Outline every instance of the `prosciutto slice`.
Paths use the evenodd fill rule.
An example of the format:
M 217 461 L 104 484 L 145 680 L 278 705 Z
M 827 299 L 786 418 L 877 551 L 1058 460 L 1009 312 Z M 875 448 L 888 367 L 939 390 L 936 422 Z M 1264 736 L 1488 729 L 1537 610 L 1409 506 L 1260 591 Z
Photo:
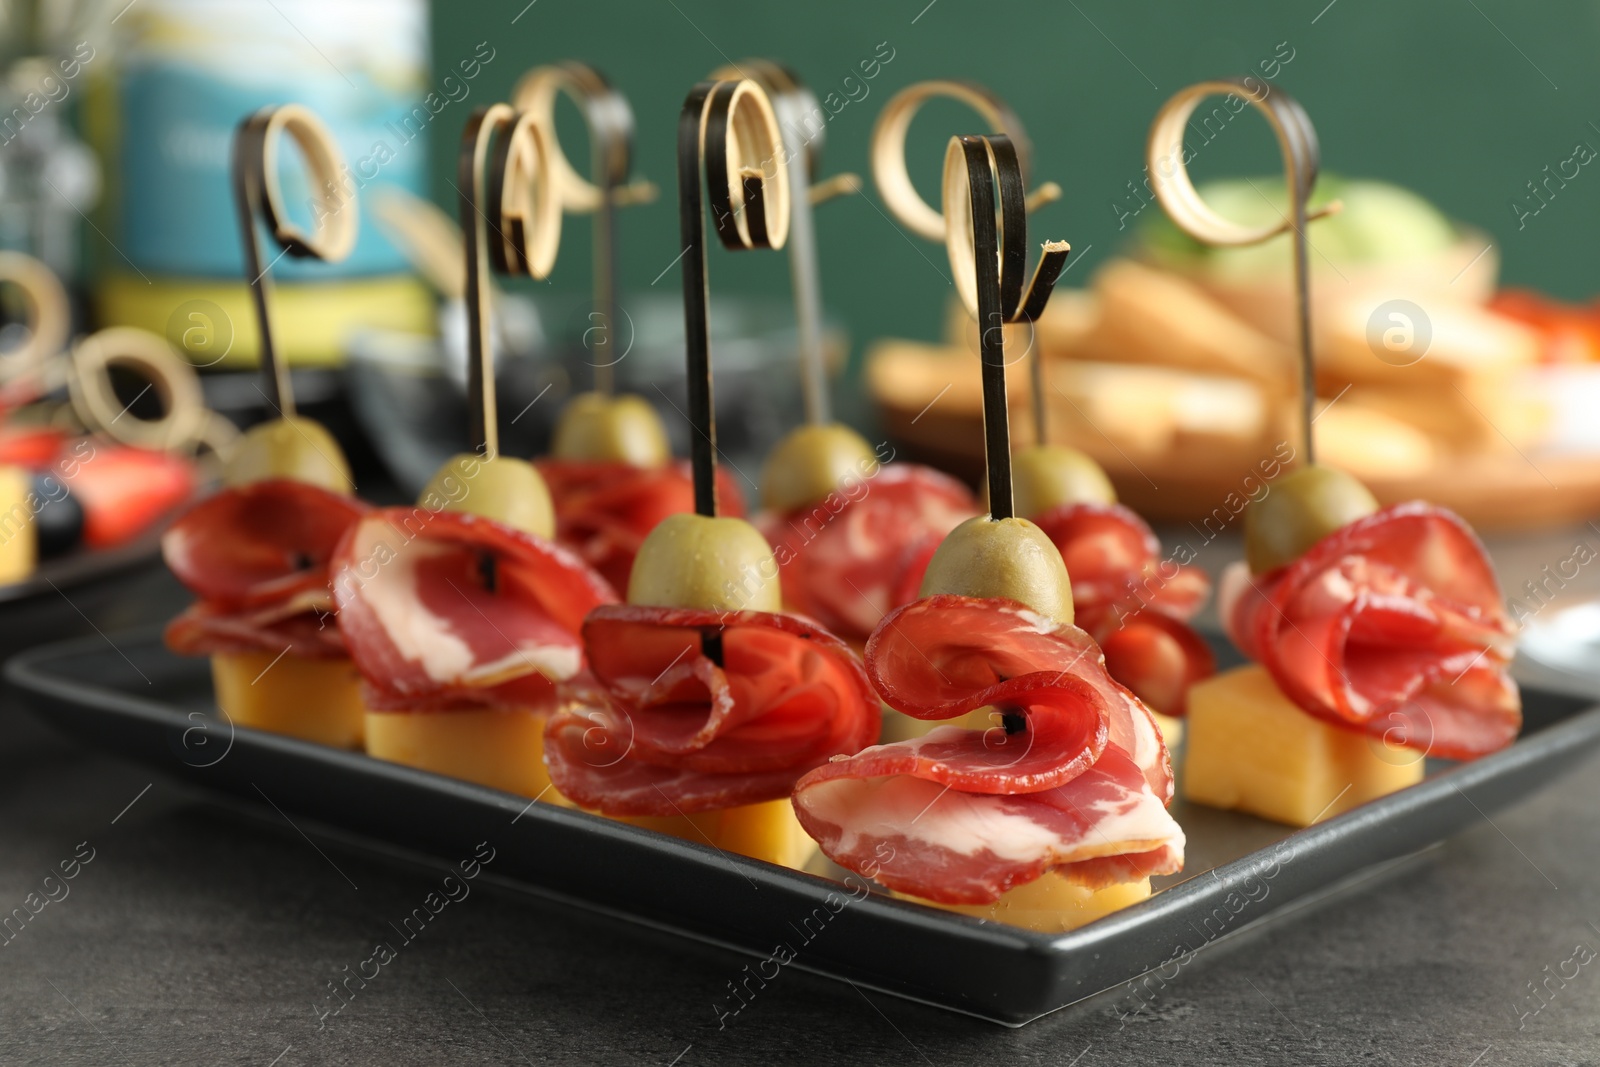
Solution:
M 1514 741 L 1521 724 L 1520 693 L 1507 672 L 1514 650 L 1514 627 L 1504 608 L 1498 582 L 1483 547 L 1465 523 L 1449 511 L 1418 501 L 1390 506 L 1327 535 L 1295 563 L 1254 579 L 1241 563 L 1224 575 L 1219 606 L 1227 632 L 1244 653 L 1264 665 L 1287 697 L 1308 713 L 1442 758 L 1473 759 Z
M 617 599 L 610 585 L 566 548 L 494 521 L 466 513 L 400 507 L 373 511 L 350 528 L 334 554 L 332 585 L 340 630 L 364 679 L 371 706 L 389 710 L 449 710 L 467 707 L 551 708 L 559 699 L 559 684 L 574 679 L 584 667 L 579 630 L 587 612 Z
M 756 523 L 775 550 L 785 602 L 791 609 L 811 617 L 849 641 L 864 641 L 889 609 L 896 605 L 908 580 L 908 568 L 926 567 L 926 560 L 949 530 L 979 511 L 977 502 L 965 485 L 933 469 L 914 464 L 898 463 L 882 465 L 876 475 L 859 483 L 860 493 L 853 499 L 841 492 L 812 507 L 781 514 L 764 513 Z
M 220 491 L 182 514 L 162 537 L 162 554 L 174 574 L 201 600 L 169 624 L 165 637 L 172 650 L 189 655 L 287 650 L 305 657 L 325 658 L 345 655 L 344 642 L 332 618 L 333 600 L 329 587 L 329 563 L 343 535 L 369 508 L 351 497 L 292 480 L 267 480 Z
M 625 593 L 636 554 L 645 537 L 667 516 L 694 511 L 693 480 L 687 463 L 680 462 L 659 468 L 642 468 L 619 462 L 594 462 L 547 459 L 535 462 L 551 493 L 556 514 L 558 542 L 573 550 L 620 592 Z M 717 473 L 720 515 L 744 517 L 744 500 L 732 476 L 719 466 Z
M 546 734 L 546 760 L 555 788 L 581 806 L 615 815 L 675 815 L 785 798 L 801 775 L 837 756 L 855 753 L 878 738 L 880 709 L 858 658 L 844 642 L 807 620 L 786 614 L 621 606 L 598 607 L 583 625 L 583 638 L 597 690 L 551 719 Z M 721 634 L 723 663 L 720 667 L 702 653 L 703 634 Z
M 1108 675 L 1094 639 L 1078 627 L 1058 625 L 1014 601 L 937 594 L 904 606 L 887 615 L 866 646 L 869 678 L 889 706 L 920 719 L 949 719 L 983 707 L 995 708 L 996 725 L 986 731 L 946 725 L 914 740 L 876 746 L 814 770 L 798 782 L 792 799 L 800 821 L 826 854 L 845 867 L 868 872 L 887 887 L 942 903 L 992 903 L 1009 890 L 1053 870 L 1074 884 L 1096 888 L 1181 868 L 1185 836 L 1165 809 L 1174 789 L 1168 755 L 1149 709 Z

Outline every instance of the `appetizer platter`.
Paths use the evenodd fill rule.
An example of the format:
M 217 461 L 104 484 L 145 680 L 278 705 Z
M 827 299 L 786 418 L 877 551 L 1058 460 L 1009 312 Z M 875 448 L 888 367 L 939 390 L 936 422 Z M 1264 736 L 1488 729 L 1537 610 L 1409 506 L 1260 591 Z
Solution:
M 349 252 L 357 217 L 328 128 L 302 104 L 261 108 L 236 129 L 231 174 L 262 342 L 263 393 L 280 417 L 249 431 L 228 456 L 221 489 L 183 513 L 161 540 L 167 563 L 197 600 L 163 630 L 42 648 L 11 661 L 6 676 L 44 719 L 87 741 L 190 779 L 413 852 L 447 855 L 475 840 L 501 841 L 498 873 L 533 891 L 1009 1026 L 1189 959 L 1211 942 L 1421 850 L 1548 782 L 1600 744 L 1600 707 L 1512 680 L 1515 633 L 1486 553 L 1465 519 L 1426 499 L 1382 505 L 1362 479 L 1318 460 L 1317 302 L 1305 230 L 1341 207 L 1313 202 L 1320 152 L 1309 117 L 1285 92 L 1249 97 L 1283 150 L 1284 214 L 1249 227 L 1218 213 L 1172 153 L 1199 101 L 1247 88 L 1226 78 L 1184 88 L 1158 111 L 1148 144 L 1155 197 L 1175 228 L 1197 243 L 1246 249 L 1289 235 L 1291 384 L 1272 414 L 1286 436 L 1243 522 L 1246 555 L 1216 589 L 1227 641 L 1190 627 L 1212 584 L 1178 549 L 1166 550 L 1093 454 L 1057 440 L 1061 413 L 1046 400 L 1047 356 L 1033 341 L 1072 249 L 1046 240 L 1029 271 L 1028 211 L 1061 190 L 1026 190 L 1027 135 L 1004 102 L 972 83 L 923 82 L 888 103 L 872 159 L 883 196 L 911 229 L 945 247 L 962 315 L 974 325 L 973 390 L 982 433 L 982 492 L 875 446 L 830 416 L 811 205 L 857 184 L 850 175 L 814 185 L 817 149 L 782 118 L 807 110 L 808 90 L 782 64 L 756 59 L 693 86 L 678 115 L 677 158 L 689 459 L 676 462 L 654 408 L 614 389 L 614 212 L 628 180 L 632 119 L 626 102 L 594 68 L 572 62 L 531 71 L 512 104 L 477 106 L 463 129 L 457 168 L 467 324 L 467 435 L 410 506 L 376 507 L 355 498 L 349 468 L 327 430 L 297 415 L 286 368 L 273 351 L 271 274 L 261 230 L 286 254 L 332 261 Z M 718 447 L 708 253 L 779 251 L 790 241 L 805 417 L 768 455 L 751 519 Z M 495 274 L 544 278 L 556 267 L 564 210 L 597 211 L 595 388 L 566 404 L 547 458 L 502 452 L 493 352 Z M 972 105 L 990 130 L 948 139 L 938 211 L 917 198 L 904 168 L 904 133 L 921 102 L 942 94 Z M 289 220 L 277 175 L 288 137 L 324 196 L 310 231 Z M 551 99 L 569 93 L 591 122 L 592 182 L 580 178 L 556 142 Z M 1032 444 L 1013 447 L 1011 386 L 1027 380 Z M 1577 684 L 1546 664 L 1545 682 Z
M 1593 699 L 1526 689 L 1524 737 L 1511 747 L 1299 832 L 1255 818 L 1175 802 L 1171 811 L 1189 836 L 1185 871 L 1151 898 L 1067 934 L 1048 934 L 917 905 L 881 895 L 859 876 L 817 877 L 684 839 L 282 735 L 238 727 L 218 718 L 205 664 L 169 652 L 156 631 L 115 636 L 132 667 L 98 637 L 37 649 L 9 662 L 5 677 L 42 719 L 83 743 L 139 762 L 174 778 L 258 804 L 262 790 L 295 818 L 417 854 L 454 859 L 484 839 L 495 842 L 501 874 L 540 895 L 766 958 L 779 945 L 797 968 L 1007 1025 L 1018 1025 L 1157 969 L 1169 981 L 1175 968 L 1214 941 L 1331 891 L 1480 822 L 1582 763 L 1600 742 L 1600 712 Z

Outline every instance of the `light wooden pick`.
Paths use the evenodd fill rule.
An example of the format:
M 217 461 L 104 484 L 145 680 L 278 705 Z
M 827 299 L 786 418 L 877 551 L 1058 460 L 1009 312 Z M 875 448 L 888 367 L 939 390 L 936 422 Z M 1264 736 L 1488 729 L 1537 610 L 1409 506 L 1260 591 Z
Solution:
M 476 108 L 466 123 L 460 143 L 457 178 L 460 222 L 465 238 L 466 278 L 465 301 L 468 313 L 468 397 L 470 446 L 488 458 L 498 455 L 498 426 L 492 346 L 492 314 L 489 279 L 491 271 L 542 279 L 553 269 L 559 247 L 562 212 L 559 191 L 552 177 L 552 150 L 535 113 L 516 111 L 504 102 Z
M 1315 461 L 1312 427 L 1315 399 L 1315 370 L 1312 338 L 1306 227 L 1309 222 L 1335 214 L 1343 207 L 1337 200 L 1313 212 L 1307 209 L 1320 164 L 1320 151 L 1315 131 L 1304 109 L 1284 90 L 1249 86 L 1254 79 L 1226 78 L 1200 82 L 1180 90 L 1161 107 L 1152 124 L 1147 142 L 1147 164 L 1157 198 L 1176 226 L 1197 240 L 1215 246 L 1242 246 L 1260 243 L 1286 231 L 1293 232 L 1293 263 L 1301 369 L 1302 453 L 1308 465 Z M 1251 228 L 1223 217 L 1206 204 L 1189 177 L 1184 137 L 1188 122 L 1202 100 L 1215 94 L 1241 97 L 1264 115 L 1276 136 L 1284 162 L 1290 213 L 1277 222 Z
M 598 70 L 581 62 L 567 61 L 531 69 L 520 81 L 512 97 L 518 110 L 534 115 L 544 133 L 550 153 L 550 177 L 565 211 L 596 214 L 593 232 L 594 312 L 599 315 L 606 358 L 593 362 L 595 390 L 609 396 L 615 389 L 615 364 L 620 360 L 615 345 L 618 304 L 616 210 L 620 205 L 648 203 L 658 194 L 654 183 L 629 179 L 636 122 L 628 100 Z M 591 152 L 590 180 L 582 177 L 568 159 L 557 136 L 554 114 L 557 95 L 565 93 L 577 106 L 587 125 Z

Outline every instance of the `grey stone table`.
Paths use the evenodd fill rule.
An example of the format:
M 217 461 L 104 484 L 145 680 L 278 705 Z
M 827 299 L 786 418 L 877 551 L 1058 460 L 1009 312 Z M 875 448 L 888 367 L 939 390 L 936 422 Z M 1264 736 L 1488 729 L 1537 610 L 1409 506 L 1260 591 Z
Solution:
M 0 723 L 0 916 L 31 901 L 39 910 L 0 950 L 0 1064 L 383 1064 L 819 1064 L 996 1065 L 1371 1063 L 1471 1065 L 1600 1063 L 1600 759 L 1536 797 L 1353 890 L 1207 948 L 1146 1006 L 1126 990 L 1108 993 L 1019 1030 L 1002 1029 L 789 969 L 722 1027 L 715 1009 L 746 961 L 735 954 L 540 899 L 480 878 L 345 1004 L 328 991 L 392 935 L 391 925 L 439 886 L 444 870 L 381 852 L 258 809 L 183 790 L 134 766 L 76 748 L 22 714 L 8 697 Z M 100 589 L 0 611 L 0 648 L 11 651 L 55 633 L 115 630 L 170 614 L 185 598 L 154 568 Z M 1495 547 L 1510 594 L 1569 555 L 1573 538 L 1556 537 Z M 1563 598 L 1600 584 L 1599 566 L 1561 589 Z

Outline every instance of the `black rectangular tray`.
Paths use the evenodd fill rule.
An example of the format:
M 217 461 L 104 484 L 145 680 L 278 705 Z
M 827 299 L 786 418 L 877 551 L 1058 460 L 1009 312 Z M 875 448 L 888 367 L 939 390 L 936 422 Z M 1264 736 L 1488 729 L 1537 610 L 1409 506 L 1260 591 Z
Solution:
M 1181 957 L 1289 905 L 1433 844 L 1550 782 L 1600 743 L 1600 710 L 1591 699 L 1525 687 L 1525 735 L 1507 750 L 1465 765 L 1440 765 L 1424 782 L 1299 832 L 1248 816 L 1174 803 L 1189 840 L 1187 869 L 1153 897 L 1065 935 L 1046 935 L 903 902 L 816 876 L 721 852 L 716 849 L 348 752 L 230 725 L 215 714 L 207 662 L 168 653 L 155 630 L 94 637 L 33 649 L 6 664 L 5 678 L 43 720 L 88 744 L 201 784 L 394 845 L 447 858 L 462 855 L 486 839 L 497 849 L 496 870 L 542 893 L 764 957 L 785 945 L 795 967 L 984 1019 L 1015 1026 L 1159 968 L 1181 966 Z

